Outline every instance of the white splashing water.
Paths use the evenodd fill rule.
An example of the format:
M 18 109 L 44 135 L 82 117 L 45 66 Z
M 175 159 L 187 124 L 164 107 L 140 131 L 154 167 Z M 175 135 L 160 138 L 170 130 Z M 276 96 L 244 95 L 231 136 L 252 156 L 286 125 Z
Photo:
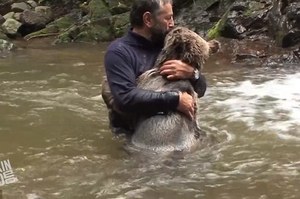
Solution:
M 227 107 L 230 113 L 228 119 L 230 121 L 235 121 L 239 120 L 244 122 L 253 130 L 275 132 L 281 139 L 300 139 L 300 73 L 286 75 L 278 79 L 270 80 L 260 83 L 254 83 L 250 80 L 239 82 L 235 84 L 227 84 L 227 86 L 223 85 L 219 88 L 221 93 L 225 92 L 231 94 L 232 97 L 217 102 L 217 106 Z

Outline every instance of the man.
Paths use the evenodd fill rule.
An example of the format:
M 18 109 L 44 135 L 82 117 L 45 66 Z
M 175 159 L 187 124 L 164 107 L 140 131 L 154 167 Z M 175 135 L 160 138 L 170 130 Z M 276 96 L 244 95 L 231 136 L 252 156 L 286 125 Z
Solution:
M 105 90 L 105 84 L 102 94 L 105 102 L 110 109 L 110 122 L 112 129 L 115 133 L 119 130 L 132 133 L 133 129 L 129 115 L 133 113 L 154 114 L 162 112 L 175 111 L 179 111 L 185 114 L 193 120 L 194 114 L 195 102 L 191 95 L 175 91 L 160 92 L 141 89 L 137 87 L 137 79 L 141 74 L 150 69 L 154 65 L 155 61 L 163 46 L 165 36 L 174 26 L 172 4 L 172 0 L 136 0 L 133 4 L 130 15 L 131 28 L 125 36 L 111 43 L 107 50 L 105 57 L 105 66 L 108 84 L 112 95 L 112 99 L 108 94 L 110 91 Z M 171 80 L 182 79 L 190 79 L 199 97 L 203 96 L 206 89 L 206 85 L 204 77 L 202 76 L 190 66 L 179 60 L 169 60 L 162 65 L 160 73 Z

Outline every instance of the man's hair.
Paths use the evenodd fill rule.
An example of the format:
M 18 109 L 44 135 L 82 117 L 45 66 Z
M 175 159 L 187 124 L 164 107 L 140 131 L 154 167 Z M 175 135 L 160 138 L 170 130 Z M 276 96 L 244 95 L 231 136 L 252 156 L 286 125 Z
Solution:
M 130 22 L 132 27 L 142 27 L 143 25 L 143 15 L 145 12 L 149 12 L 153 14 L 154 14 L 159 10 L 161 6 L 166 4 L 169 3 L 173 4 L 173 1 L 171 0 L 135 0 L 132 5 L 131 11 L 130 14 Z

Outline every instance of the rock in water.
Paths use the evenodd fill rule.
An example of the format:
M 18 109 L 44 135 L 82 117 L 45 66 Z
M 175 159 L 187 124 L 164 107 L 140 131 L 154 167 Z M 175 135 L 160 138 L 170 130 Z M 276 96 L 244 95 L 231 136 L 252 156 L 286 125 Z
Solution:
M 0 39 L 0 55 L 3 53 L 5 53 L 12 50 L 14 48 L 14 44 L 3 39 Z
M 11 6 L 11 10 L 14 12 L 22 12 L 26 10 L 29 10 L 30 8 L 30 7 L 27 3 L 23 2 L 19 3 L 13 3 Z
M 41 12 L 40 13 L 28 10 L 25 10 L 22 14 L 21 18 L 21 22 L 24 24 L 37 26 L 44 27 L 45 27 L 48 22 L 50 22 L 51 18 L 49 17 L 50 16 Z
M 14 19 L 8 19 L 2 24 L 3 30 L 4 28 L 4 33 L 11 35 L 16 35 L 18 32 L 19 27 L 22 25 L 21 23 Z
M 26 2 L 28 4 L 33 8 L 37 7 L 37 3 L 35 1 L 31 0 L 30 0 Z
M 14 12 L 10 12 L 8 13 L 3 16 L 5 20 L 12 18 L 14 18 L 14 14 L 16 14 Z

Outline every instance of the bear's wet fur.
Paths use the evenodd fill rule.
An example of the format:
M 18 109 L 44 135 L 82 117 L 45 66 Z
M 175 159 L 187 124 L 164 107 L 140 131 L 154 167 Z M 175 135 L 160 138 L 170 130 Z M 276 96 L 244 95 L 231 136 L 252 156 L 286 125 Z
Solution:
M 165 91 L 174 90 L 188 93 L 197 100 L 197 93 L 195 92 L 190 80 L 175 80 L 170 81 L 159 73 L 159 69 L 165 61 L 176 59 L 176 60 L 180 60 L 201 71 L 202 68 L 209 55 L 218 51 L 220 47 L 220 43 L 216 40 L 206 41 L 193 31 L 183 27 L 176 27 L 167 34 L 164 47 L 158 57 L 158 58 L 152 70 L 147 71 L 140 76 L 138 80 L 138 87 L 146 90 Z M 192 120 L 180 112 L 169 112 L 167 113 L 159 113 L 156 115 L 148 117 L 146 116 L 140 116 L 136 126 L 135 131 L 132 136 L 131 141 L 133 145 L 139 148 L 155 151 L 191 151 L 197 147 L 201 142 L 201 140 L 206 138 L 206 133 L 201 130 L 197 123 L 197 114 L 194 120 Z

